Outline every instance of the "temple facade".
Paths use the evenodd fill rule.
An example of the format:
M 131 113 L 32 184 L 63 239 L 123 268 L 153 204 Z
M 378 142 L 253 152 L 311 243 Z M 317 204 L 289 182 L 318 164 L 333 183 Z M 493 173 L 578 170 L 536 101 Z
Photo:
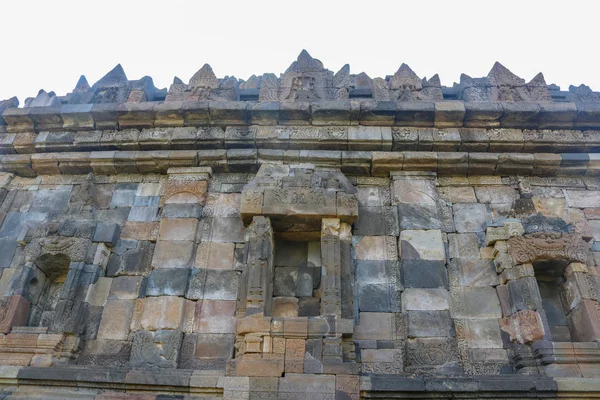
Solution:
M 394 74 L 381 78 L 351 73 L 348 64 L 335 74 L 304 50 L 284 73 L 253 76 L 245 81 L 232 77 L 218 78 L 207 64 L 185 83 L 177 77 L 168 89 L 157 89 L 150 77 L 129 81 L 120 64 L 91 87 L 82 75 L 72 92 L 62 96 L 42 90 L 20 107 L 16 97 L 0 103 L 0 399 L 209 400 L 510 399 L 600 399 L 600 94 L 583 85 L 564 91 L 538 75 L 528 83 L 497 62 L 486 77 L 463 76 L 452 86 L 442 86 L 439 77 L 421 78 L 404 63 Z

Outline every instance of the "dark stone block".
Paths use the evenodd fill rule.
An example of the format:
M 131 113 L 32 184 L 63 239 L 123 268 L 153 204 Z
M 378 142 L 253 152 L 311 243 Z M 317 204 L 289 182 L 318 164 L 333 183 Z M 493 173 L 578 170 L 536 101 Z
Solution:
M 308 242 L 300 242 L 280 240 L 275 240 L 275 256 L 274 265 L 278 267 L 306 267 L 308 260 Z
M 115 223 L 107 223 L 101 222 L 97 225 L 93 240 L 95 242 L 102 242 L 114 247 L 119 239 L 121 229 L 119 225 Z
M 440 219 L 439 212 L 437 205 L 400 204 L 398 206 L 398 211 L 399 225 L 401 230 L 410 229 L 410 230 L 431 229 L 441 229 L 442 223 Z
M 237 300 L 240 272 L 235 270 L 207 270 L 206 281 L 204 288 L 203 299 L 216 300 Z
M 54 214 L 64 213 L 68 205 L 69 198 L 71 194 L 71 190 L 55 190 L 39 189 L 33 201 L 29 211 L 34 212 L 38 212 Z
M 301 317 L 320 316 L 320 299 L 316 297 L 300 297 L 298 304 L 298 316 Z
M 541 212 L 536 215 L 528 218 L 522 222 L 526 234 L 538 232 L 542 232 L 553 231 L 564 233 L 570 233 L 574 230 L 572 224 L 568 224 L 563 220 L 559 218 L 549 218 L 545 217 Z
M 151 264 L 154 248 L 154 244 L 147 241 L 119 241 L 115 251 L 110 257 L 107 267 L 106 275 L 110 277 L 125 274 L 145 275 L 149 273 L 152 268 Z
M 316 275 L 321 273 L 321 268 L 309 267 L 276 267 L 274 273 L 274 280 L 273 284 L 274 292 L 274 296 L 311 297 L 313 293 L 313 277 Z
M 10 267 L 11 263 L 16 251 L 17 247 L 17 243 L 15 239 L 9 237 L 7 238 L 0 238 L 0 255 L 1 253 L 0 262 L 0 268 L 6 268 Z
M 449 312 L 449 311 L 408 311 L 408 337 L 455 337 L 453 322 Z
M 356 272 L 358 287 L 358 307 L 360 311 L 383 312 L 400 312 L 400 298 L 399 293 L 401 289 L 401 282 L 398 262 L 390 261 L 361 261 L 357 261 Z
M 152 272 L 147 279 L 145 291 L 146 296 L 159 296 L 163 295 L 172 296 L 184 296 L 187 290 L 190 272 L 190 269 L 157 269 Z
M 399 233 L 397 208 L 394 206 L 381 206 L 379 207 L 359 207 L 358 212 L 359 218 L 354 224 L 354 234 L 364 236 L 372 235 L 375 236 L 398 236 Z
M 396 375 L 373 375 L 369 377 L 367 390 L 375 392 L 381 391 L 388 392 L 396 391 L 399 392 L 425 392 L 425 381 L 423 376 L 414 378 L 408 377 L 403 377 Z
M 163 207 L 162 212 L 162 218 L 201 218 L 203 209 L 201 205 L 195 203 L 193 204 L 167 204 Z
M 84 303 L 83 317 L 84 324 L 82 332 L 82 338 L 85 340 L 90 340 L 96 338 L 104 307 L 100 306 L 92 306 L 87 303 Z
M 389 284 L 385 284 L 359 283 L 359 311 L 364 312 L 386 312 L 399 311 L 391 309 L 390 292 Z
M 533 276 L 509 281 L 507 284 L 509 294 L 511 313 L 514 313 L 518 311 L 529 309 L 542 309 L 542 301 L 536 279 Z
M 513 205 L 513 210 L 518 217 L 522 217 L 531 215 L 536 213 L 535 207 L 531 198 L 527 199 L 516 199 Z
M 444 261 L 436 260 L 402 260 L 402 274 L 404 287 L 411 288 L 427 288 L 448 287 L 448 277 Z

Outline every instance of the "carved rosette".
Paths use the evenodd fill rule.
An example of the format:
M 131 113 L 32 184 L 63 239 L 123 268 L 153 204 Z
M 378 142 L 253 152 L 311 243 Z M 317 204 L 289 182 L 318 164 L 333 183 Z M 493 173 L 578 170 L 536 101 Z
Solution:
M 527 235 L 513 237 L 508 240 L 508 253 L 516 264 L 525 264 L 540 260 L 562 259 L 573 262 L 585 262 L 587 258 L 587 254 L 589 245 L 578 234 L 563 234 L 556 232 L 540 232 Z

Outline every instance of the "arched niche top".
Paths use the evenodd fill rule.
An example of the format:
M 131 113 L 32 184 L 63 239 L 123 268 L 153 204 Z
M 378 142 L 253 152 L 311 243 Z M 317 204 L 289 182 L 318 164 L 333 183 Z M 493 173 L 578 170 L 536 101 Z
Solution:
M 241 203 L 241 214 L 244 222 L 247 226 L 255 216 L 264 216 L 270 218 L 274 231 L 279 233 L 286 232 L 320 232 L 322 218 L 339 218 L 341 222 L 352 223 L 358 218 L 358 201 L 356 196 L 357 190 L 339 169 L 322 169 L 316 168 L 312 165 L 298 165 L 294 166 L 286 165 L 263 164 L 254 179 L 243 188 Z
M 64 271 L 64 265 L 68 269 L 70 263 L 75 262 L 84 262 L 91 244 L 91 240 L 84 238 L 57 236 L 51 236 L 44 238 L 35 238 L 25 247 L 24 254 L 26 263 L 33 263 L 47 276 L 51 279 L 58 278 Z

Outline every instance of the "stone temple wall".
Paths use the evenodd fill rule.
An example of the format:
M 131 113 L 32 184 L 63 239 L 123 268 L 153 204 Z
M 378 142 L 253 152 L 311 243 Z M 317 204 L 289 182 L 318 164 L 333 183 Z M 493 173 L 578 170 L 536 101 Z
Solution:
M 283 75 L 266 74 L 241 82 L 234 78 L 217 79 L 206 65 L 186 84 L 177 78 L 169 90 L 156 89 L 149 78 L 129 82 L 119 66 L 91 88 L 83 78 L 67 97 L 43 92 L 19 109 L 13 100 L 0 103 L 0 310 L 0 399 L 300 399 L 357 400 L 361 398 L 600 398 L 600 96 L 583 86 L 564 93 L 538 76 L 528 84 L 497 63 L 486 78 L 461 77 L 461 84 L 444 88 L 436 77 L 422 80 L 405 65 L 386 79 L 350 74 L 347 66 L 334 75 L 304 51 Z

